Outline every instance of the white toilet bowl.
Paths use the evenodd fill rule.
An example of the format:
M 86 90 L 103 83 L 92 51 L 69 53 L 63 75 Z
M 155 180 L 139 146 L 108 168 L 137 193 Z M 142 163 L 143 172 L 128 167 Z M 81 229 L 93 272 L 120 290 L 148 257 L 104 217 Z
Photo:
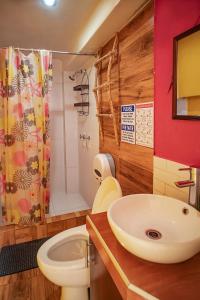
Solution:
M 88 262 L 89 260 L 88 249 L 88 242 L 89 236 L 85 225 L 66 230 L 56 235 L 45 242 L 40 248 L 37 254 L 38 265 L 42 273 L 52 282 L 62 287 L 61 298 L 63 300 L 88 300 L 88 288 L 90 284 L 90 275 Z M 94 202 L 92 212 L 95 213 L 107 210 L 110 204 L 117 199 L 122 197 L 122 194 L 120 186 L 117 180 L 111 176 L 103 180 L 97 192 Z
M 90 281 L 90 273 L 89 273 L 87 248 L 88 240 L 88 233 L 85 224 L 62 232 L 56 235 L 45 242 L 40 248 L 38 252 L 37 257 L 38 265 L 42 273 L 52 282 L 62 287 L 61 299 L 74 300 L 88 300 L 88 289 Z

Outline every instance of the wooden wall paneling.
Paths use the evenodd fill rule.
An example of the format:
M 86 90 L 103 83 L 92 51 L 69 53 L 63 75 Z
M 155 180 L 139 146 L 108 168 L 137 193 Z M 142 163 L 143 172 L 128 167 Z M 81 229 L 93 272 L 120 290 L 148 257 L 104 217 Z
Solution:
M 25 226 L 19 225 L 10 225 L 0 226 L 0 247 L 26 242 L 54 235 L 62 231 L 67 229 L 85 224 L 86 220 L 86 215 L 92 211 L 90 210 L 85 210 L 83 211 L 79 211 L 71 213 L 46 218 L 45 222 L 43 224 L 23 225 Z
M 96 70 L 95 81 L 95 86 L 93 90 L 96 99 L 97 115 L 99 122 L 100 142 L 104 144 L 104 137 L 106 134 L 115 139 L 116 145 L 119 146 L 119 130 L 118 126 L 119 122 L 118 103 L 119 95 L 119 67 L 118 54 L 119 50 L 118 43 L 118 34 L 115 34 L 115 36 L 112 40 L 112 45 L 107 53 L 104 53 L 95 63 Z
M 15 242 L 16 244 L 30 241 L 32 240 L 32 226 L 26 226 L 28 227 L 20 228 L 16 228 L 15 233 Z
M 55 222 L 47 224 L 47 235 L 50 236 L 54 235 L 64 230 L 64 221 L 59 221 Z
M 142 168 L 152 171 L 153 167 L 153 158 L 152 160 L 153 152 L 154 152 L 153 149 L 146 147 L 145 147 L 138 145 L 132 145 L 125 143 L 121 143 L 120 150 L 120 158 L 129 162 L 134 162 L 135 165 Z M 131 146 L 131 150 L 130 152 L 130 148 Z
M 140 14 L 119 32 L 119 64 L 117 69 L 117 64 L 113 66 L 112 79 L 115 83 L 119 82 L 119 88 L 114 83 L 112 92 L 115 109 L 118 119 L 119 137 L 120 135 L 120 109 L 122 104 L 128 104 L 146 102 L 152 102 L 154 97 L 153 64 L 153 31 L 154 27 L 153 16 L 154 10 L 153 1 Z M 110 120 L 106 119 L 103 124 L 104 136 L 104 143 L 100 142 L 100 152 L 107 152 L 113 155 L 116 165 L 116 171 L 117 177 L 122 187 L 123 194 L 142 193 L 152 193 L 153 177 L 153 149 L 137 145 L 133 145 L 121 142 L 119 148 L 115 145 L 113 132 Z M 109 106 L 106 93 L 102 91 L 102 108 L 103 112 L 107 112 Z M 113 38 L 102 49 L 102 55 L 111 50 Z M 106 75 L 104 66 L 102 66 L 101 75 L 103 82 Z
M 38 225 L 32 226 L 32 238 L 33 240 L 40 239 L 47 237 L 47 228 L 46 224 L 42 224 Z
M 15 244 L 15 229 L 14 225 L 10 225 L 8 226 L 2 226 L 2 228 L 0 228 L 0 247 L 12 244 Z
M 136 166 L 134 163 L 131 163 L 120 159 L 119 164 L 120 172 L 119 176 L 119 180 L 121 184 L 123 195 L 133 194 L 133 190 L 135 194 L 140 193 L 151 193 L 152 191 L 152 172 Z

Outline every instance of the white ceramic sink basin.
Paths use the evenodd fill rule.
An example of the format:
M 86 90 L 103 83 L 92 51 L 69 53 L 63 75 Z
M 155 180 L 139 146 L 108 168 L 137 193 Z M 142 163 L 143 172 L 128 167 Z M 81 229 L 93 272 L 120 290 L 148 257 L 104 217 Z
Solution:
M 148 194 L 136 194 L 123 197 L 113 203 L 108 210 L 108 220 L 112 230 L 117 239 L 121 244 L 125 248 L 130 252 L 143 259 L 159 263 L 176 263 L 184 261 L 192 257 L 200 251 L 200 213 L 194 208 L 183 202 L 173 198 L 163 196 Z

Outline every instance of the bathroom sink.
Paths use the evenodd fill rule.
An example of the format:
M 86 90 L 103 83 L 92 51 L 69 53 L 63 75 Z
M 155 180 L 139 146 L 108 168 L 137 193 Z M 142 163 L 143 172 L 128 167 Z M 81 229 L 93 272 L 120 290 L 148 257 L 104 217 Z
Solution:
M 184 261 L 192 257 L 200 251 L 200 213 L 195 209 L 182 201 L 172 198 L 164 196 L 148 194 L 136 194 L 123 197 L 113 203 L 109 208 L 107 213 L 110 226 L 115 236 L 122 246 L 130 252 L 135 255 L 146 260 L 159 263 L 176 263 Z

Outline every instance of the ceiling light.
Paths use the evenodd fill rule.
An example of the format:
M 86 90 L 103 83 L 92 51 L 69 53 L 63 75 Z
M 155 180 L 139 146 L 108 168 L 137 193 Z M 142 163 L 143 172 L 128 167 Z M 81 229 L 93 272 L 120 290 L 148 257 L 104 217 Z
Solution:
M 44 4 L 50 7 L 50 6 L 54 6 L 56 2 L 56 0 L 43 0 Z

